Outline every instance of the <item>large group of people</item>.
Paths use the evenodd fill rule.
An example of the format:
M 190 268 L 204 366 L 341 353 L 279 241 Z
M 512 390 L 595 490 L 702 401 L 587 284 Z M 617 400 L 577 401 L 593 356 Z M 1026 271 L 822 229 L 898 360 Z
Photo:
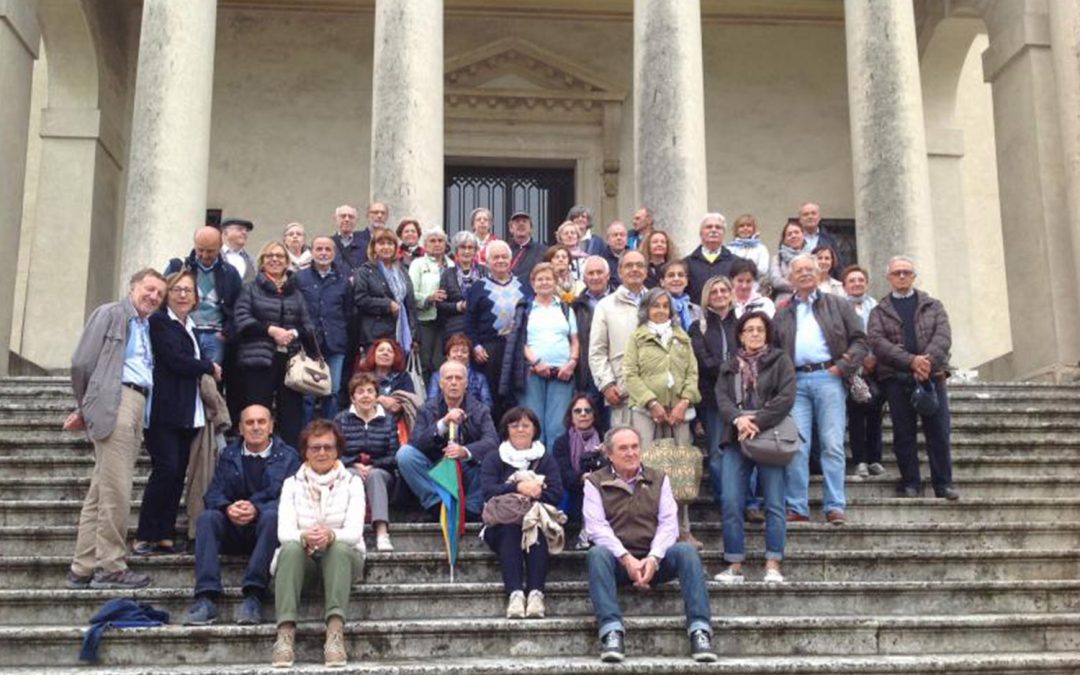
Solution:
M 391 552 L 391 505 L 416 500 L 393 513 L 435 522 L 446 493 L 431 473 L 441 462 L 457 462 L 467 521 L 483 522 L 481 537 L 500 560 L 509 620 L 545 617 L 544 587 L 550 558 L 565 548 L 587 550 L 588 579 L 604 661 L 623 660 L 625 631 L 615 589 L 628 583 L 643 589 L 678 577 L 685 605 L 691 656 L 700 661 L 715 660 L 700 540 L 691 533 L 690 502 L 649 459 L 653 447 L 701 448 L 684 461 L 704 463 L 722 519 L 725 567 L 713 577 L 724 584 L 744 581 L 745 522 L 765 523 L 765 583 L 781 583 L 787 526 L 811 519 L 810 476 L 820 466 L 823 520 L 839 527 L 848 521 L 844 482 L 882 475 L 882 415 L 886 401 L 892 418 L 900 497 L 922 496 L 915 428 L 923 424 L 935 496 L 957 499 L 951 476 L 947 379 L 951 335 L 945 307 L 915 286 L 915 261 L 898 254 L 884 271 L 892 290 L 878 301 L 866 294 L 871 272 L 842 260 L 815 204 L 807 202 L 783 229 L 777 252 L 771 257 L 752 214 L 738 216 L 730 242 L 724 215 L 708 212 L 699 223 L 699 242 L 677 242 L 646 207 L 596 233 L 588 207 L 571 208 L 551 247 L 539 243 L 529 213 L 514 212 L 500 241 L 488 209 L 475 209 L 467 229 L 448 237 L 440 227 L 405 218 L 392 230 L 386 205 L 374 202 L 360 228 L 357 209 L 345 204 L 334 211 L 336 232 L 307 241 L 305 225 L 291 222 L 253 257 L 244 249 L 254 223 L 237 218 L 196 230 L 191 253 L 133 275 L 127 296 L 92 312 L 72 359 L 72 382 L 78 407 L 63 423 L 68 430 L 85 430 L 94 444 L 95 464 L 66 581 L 69 588 L 130 589 L 149 585 L 149 575 L 129 568 L 126 536 L 135 462 L 144 441 L 152 463 L 132 551 L 137 557 L 185 551 L 175 527 L 186 480 L 202 506 L 187 527 L 195 559 L 194 597 L 183 623 L 197 625 L 215 622 L 222 591 L 220 553 L 248 555 L 236 622 L 258 624 L 272 586 L 279 635 L 271 653 L 274 666 L 293 665 L 300 591 L 321 577 L 325 605 L 327 666 L 346 664 L 344 629 L 350 587 L 363 569 L 365 522 L 370 522 L 376 551 Z M 301 354 L 327 364 L 331 393 L 315 397 L 288 380 Z M 231 428 L 219 454 L 201 453 L 218 399 L 227 399 Z M 781 462 L 750 451 L 752 441 L 773 438 L 790 417 L 798 431 Z

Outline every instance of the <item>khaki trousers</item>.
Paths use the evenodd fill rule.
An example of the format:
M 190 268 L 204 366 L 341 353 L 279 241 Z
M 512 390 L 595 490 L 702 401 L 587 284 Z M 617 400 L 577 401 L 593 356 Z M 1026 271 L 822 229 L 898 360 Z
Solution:
M 142 395 L 127 387 L 122 387 L 122 393 L 115 429 L 109 437 L 94 443 L 95 463 L 88 492 L 80 514 L 77 539 L 71 569 L 77 575 L 88 576 L 98 569 L 110 573 L 125 570 L 126 541 L 135 463 L 140 451 L 143 438 L 143 418 L 146 401 Z

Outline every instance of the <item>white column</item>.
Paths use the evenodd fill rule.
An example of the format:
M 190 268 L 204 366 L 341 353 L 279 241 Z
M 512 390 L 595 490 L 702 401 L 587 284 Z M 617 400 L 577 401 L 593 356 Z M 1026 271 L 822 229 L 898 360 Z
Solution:
M 922 287 L 935 294 L 934 236 L 920 76 L 912 0 L 845 0 L 845 29 L 856 221 L 859 261 L 870 270 L 877 294 L 885 288 L 884 270 L 889 258 L 900 253 L 915 257 Z
M 377 0 L 375 10 L 374 53 L 372 96 L 371 198 L 387 203 L 393 224 L 406 215 L 416 218 L 424 228 L 433 226 L 444 227 L 443 206 L 444 191 L 443 0 Z
M 1068 217 L 1072 238 L 1072 248 L 1077 274 L 1080 275 L 1080 5 L 1073 1 L 1061 2 L 1048 3 L 1049 13 L 1050 41 L 1056 79 L 1057 98 L 1062 140 L 1061 149 L 1063 154 L 1067 191 Z
M 8 374 L 10 337 L 21 224 L 28 136 L 33 65 L 38 55 L 40 33 L 35 14 L 36 3 L 23 0 L 0 0 L 0 100 L 5 101 L 0 107 L 0 241 L 5 242 L 0 248 L 0 375 Z
M 698 224 L 708 208 L 708 189 L 706 168 L 701 19 L 700 0 L 634 0 L 634 120 L 635 180 L 638 204 L 652 209 L 658 227 L 670 231 L 685 247 L 698 240 Z
M 128 274 L 148 265 L 160 269 L 168 259 L 189 250 L 193 230 L 205 222 L 217 5 L 216 0 L 143 0 L 128 176 L 121 276 L 122 288 Z

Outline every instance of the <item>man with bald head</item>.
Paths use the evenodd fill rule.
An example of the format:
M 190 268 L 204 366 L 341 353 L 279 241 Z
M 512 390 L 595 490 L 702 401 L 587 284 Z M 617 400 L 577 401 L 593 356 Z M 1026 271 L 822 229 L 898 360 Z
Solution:
M 255 404 L 244 409 L 240 416 L 240 436 L 222 451 L 213 479 L 203 498 L 205 507 L 196 524 L 195 569 L 195 600 L 183 618 L 184 625 L 206 625 L 214 622 L 219 614 L 215 603 L 223 592 L 220 569 L 220 553 L 251 556 L 241 584 L 244 598 L 234 614 L 238 624 L 256 624 L 262 621 L 261 605 L 269 585 L 271 560 L 278 545 L 277 528 L 278 503 L 283 482 L 298 471 L 300 464 L 298 452 L 273 433 L 273 420 L 267 407 Z
M 217 228 L 206 226 L 197 229 L 194 238 L 194 248 L 186 259 L 173 258 L 167 264 L 163 275 L 167 277 L 185 267 L 195 272 L 199 301 L 190 315 L 195 324 L 195 334 L 198 341 L 201 355 L 220 365 L 225 357 L 225 340 L 233 335 L 233 309 L 242 285 L 241 276 L 234 266 L 227 263 L 222 254 L 222 233 Z
M 798 220 L 803 230 L 805 243 L 803 251 L 811 253 L 820 245 L 831 247 L 838 257 L 834 264 L 834 270 L 840 270 L 847 266 L 848 262 L 843 257 L 838 247 L 838 243 L 832 235 L 820 227 L 821 215 L 821 207 L 816 203 L 807 201 L 800 205 L 798 213 Z

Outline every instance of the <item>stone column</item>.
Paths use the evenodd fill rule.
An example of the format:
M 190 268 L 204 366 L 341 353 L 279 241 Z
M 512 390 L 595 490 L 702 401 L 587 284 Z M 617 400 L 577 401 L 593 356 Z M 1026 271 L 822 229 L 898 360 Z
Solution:
M 701 18 L 700 0 L 634 0 L 634 137 L 637 204 L 652 209 L 658 226 L 668 231 L 686 247 L 698 240 L 698 224 L 708 208 L 708 197 L 705 143 Z
M 0 0 L 0 100 L 5 101 L 0 107 L 0 241 L 5 242 L 0 248 L 0 375 L 7 375 L 9 367 L 9 352 L 14 294 L 18 258 L 26 163 L 33 65 L 38 55 L 40 33 L 35 14 L 36 2 L 21 0 Z
M 845 24 L 849 104 L 859 261 L 871 271 L 875 295 L 887 288 L 883 272 L 890 257 L 902 253 L 915 258 L 922 288 L 935 293 L 934 237 L 921 86 L 913 8 L 910 0 L 845 0 Z
M 1063 154 L 1067 192 L 1068 216 L 1072 239 L 1074 265 L 1080 275 L 1080 6 L 1075 2 L 1050 2 L 1048 6 L 1051 49 L 1054 65 L 1058 107 L 1062 138 L 1061 149 Z
M 169 258 L 190 251 L 192 232 L 205 222 L 209 154 L 217 4 L 216 0 L 143 0 L 126 201 L 121 287 L 126 288 L 126 277 L 139 268 L 150 266 L 161 269 Z
M 375 10 L 374 51 L 372 97 L 371 198 L 388 203 L 392 225 L 405 216 L 415 217 L 424 229 L 433 226 L 445 227 L 443 209 L 444 189 L 443 0 L 377 0 Z
M 1070 220 L 1061 117 L 1055 77 L 1055 59 L 1069 60 L 1051 53 L 1051 33 L 1047 4 L 1042 0 L 994 1 L 985 14 L 990 43 L 983 55 L 984 78 L 992 87 L 1004 250 L 1012 331 L 1013 356 L 987 374 L 1028 379 L 1060 380 L 1072 374 L 1080 357 L 1080 295 L 1077 283 L 1077 263 Z

